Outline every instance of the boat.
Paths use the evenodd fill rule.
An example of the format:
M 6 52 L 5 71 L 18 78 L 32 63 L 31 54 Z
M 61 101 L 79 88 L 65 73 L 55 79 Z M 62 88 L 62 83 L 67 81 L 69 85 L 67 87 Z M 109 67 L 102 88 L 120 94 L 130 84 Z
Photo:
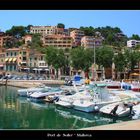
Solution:
M 131 86 L 131 90 L 136 92 L 140 92 L 140 83 L 133 83 Z
M 133 113 L 134 113 L 132 117 L 132 119 L 135 119 L 133 120 L 138 119 L 140 118 L 140 103 L 138 101 L 137 105 L 133 106 Z
M 59 100 L 55 101 L 55 104 L 58 105 L 70 108 L 74 107 L 73 106 L 73 102 L 76 100 L 80 100 L 81 98 L 85 100 L 91 100 L 92 98 L 91 93 L 90 95 L 89 91 L 85 90 L 80 92 L 79 93 L 77 89 L 77 92 L 74 94 L 68 96 L 64 95 L 59 97 Z
M 105 84 L 96 84 L 96 88 L 94 88 L 94 92 L 91 93 L 93 94 L 91 100 L 85 100 L 85 98 L 80 98 L 80 100 L 75 100 L 73 103 L 73 108 L 77 110 L 87 112 L 87 113 L 99 111 L 100 108 L 108 104 L 113 103 L 120 101 L 121 101 L 120 97 L 116 95 L 109 94 L 109 90 L 108 92 L 107 88 Z
M 63 91 L 58 88 L 50 88 L 50 89 L 46 91 L 46 90 L 41 91 L 37 92 L 35 92 L 29 96 L 29 99 L 32 101 L 39 102 L 42 101 L 40 102 L 44 101 L 45 97 L 46 99 L 46 96 L 50 95 L 54 95 L 58 94 L 58 95 L 63 93 Z
M 99 111 L 104 114 L 110 115 L 111 116 L 124 117 L 130 115 L 130 108 L 125 106 L 124 105 L 122 102 L 116 102 L 118 103 L 109 104 L 105 106 L 102 107 Z
M 73 86 L 74 84 L 78 86 L 80 86 L 84 84 L 84 79 L 81 79 L 83 78 L 79 75 L 78 74 L 74 75 L 72 79 L 69 78 L 65 79 L 65 85 L 69 86 Z
M 24 97 L 25 97 L 31 93 L 36 92 L 42 91 L 44 88 L 47 89 L 51 88 L 50 87 L 43 85 L 39 85 L 41 86 L 29 88 L 21 89 L 18 90 L 18 95 Z
M 107 83 L 107 88 L 112 89 L 120 89 L 121 87 L 121 83 L 119 82 L 113 81 L 109 81 L 111 82 L 105 82 L 106 85 Z

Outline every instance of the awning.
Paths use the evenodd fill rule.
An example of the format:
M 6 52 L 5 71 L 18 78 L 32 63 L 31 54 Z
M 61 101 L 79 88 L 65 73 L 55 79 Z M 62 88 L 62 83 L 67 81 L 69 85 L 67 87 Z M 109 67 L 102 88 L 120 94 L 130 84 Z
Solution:
M 43 69 L 38 69 L 36 70 L 41 71 Z
M 17 59 L 18 58 L 13 58 L 13 62 L 15 62 Z
M 129 75 L 134 76 L 139 76 L 140 74 L 136 73 L 132 73 Z
M 32 69 L 35 70 L 39 70 L 36 68 Z
M 9 62 L 11 62 L 13 58 L 11 58 L 10 57 Z
M 21 64 L 27 63 L 25 62 L 21 62 Z
M 5 62 L 7 62 L 9 58 L 7 58 L 6 57 Z
M 49 71 L 49 69 L 44 69 L 47 71 Z
M 29 70 L 31 68 L 24 68 L 25 70 Z

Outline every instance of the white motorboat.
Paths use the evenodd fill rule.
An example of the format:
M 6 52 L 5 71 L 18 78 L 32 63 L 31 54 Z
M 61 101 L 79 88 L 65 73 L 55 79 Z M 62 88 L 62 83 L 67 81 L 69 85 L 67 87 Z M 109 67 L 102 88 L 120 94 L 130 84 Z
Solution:
M 43 89 L 47 89 L 46 90 L 51 88 L 52 87 L 48 87 L 46 86 L 42 85 L 38 87 L 29 88 L 23 89 L 19 89 L 18 92 L 19 97 L 20 96 L 24 96 L 25 97 L 30 93 L 42 91 Z
M 86 91 L 82 91 L 84 92 L 78 92 L 72 95 L 66 96 L 64 95 L 59 97 L 59 100 L 55 101 L 55 104 L 58 105 L 66 107 L 73 107 L 73 102 L 76 100 L 80 100 L 82 98 L 85 100 L 91 100 L 92 98 L 92 96 Z
M 68 102 L 61 100 L 57 101 L 59 102 L 55 102 L 55 104 L 61 106 L 69 108 L 72 108 L 73 106 L 72 102 L 73 104 L 73 102 L 68 101 Z
M 90 97 L 93 97 L 89 100 L 85 100 L 85 98 L 79 98 L 79 100 L 75 100 L 73 103 L 73 108 L 80 111 L 89 112 L 93 112 L 97 111 L 102 107 L 108 104 L 113 103 L 120 101 L 121 101 L 120 97 L 118 96 L 116 96 L 108 93 L 110 92 L 108 91 L 105 84 L 97 84 L 97 86 L 94 90 L 93 88 L 94 92 L 91 93 L 94 94 Z
M 103 106 L 100 110 L 101 113 L 106 114 L 112 116 L 122 117 L 127 116 L 130 114 L 130 108 L 125 106 L 124 105 L 122 102 L 116 102 L 118 103 L 109 104 L 105 106 Z
M 57 88 L 58 89 L 53 88 L 51 90 L 50 88 L 47 92 L 46 90 L 39 92 L 35 92 L 29 96 L 30 100 L 33 101 L 43 101 L 46 97 L 46 96 L 50 95 L 54 95 L 58 94 L 58 95 L 62 94 L 63 91 Z

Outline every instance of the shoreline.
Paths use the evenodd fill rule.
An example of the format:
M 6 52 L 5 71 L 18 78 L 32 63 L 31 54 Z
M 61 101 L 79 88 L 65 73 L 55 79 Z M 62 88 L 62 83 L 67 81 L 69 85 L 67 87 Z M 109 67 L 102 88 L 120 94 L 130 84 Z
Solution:
M 34 87 L 38 86 L 42 84 L 51 85 L 63 85 L 64 83 L 64 81 L 62 80 L 8 80 L 7 82 L 7 86 L 10 86 L 22 88 L 27 88 Z M 4 81 L 0 81 L 0 85 L 6 86 L 6 80 L 2 80 Z

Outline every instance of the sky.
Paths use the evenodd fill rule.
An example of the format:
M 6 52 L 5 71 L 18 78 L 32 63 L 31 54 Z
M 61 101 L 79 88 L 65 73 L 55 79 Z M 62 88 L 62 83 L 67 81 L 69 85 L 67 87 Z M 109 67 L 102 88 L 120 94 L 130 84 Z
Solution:
M 74 27 L 79 28 L 80 26 L 84 26 L 88 27 L 91 26 L 95 28 L 98 27 L 103 27 L 108 26 L 115 27 L 119 27 L 123 32 L 125 34 L 129 37 L 133 34 L 138 34 L 140 37 L 140 10 L 0 10 L 0 29 L 1 31 L 5 31 L 9 29 L 13 26 L 20 26 L 18 25 L 26 26 L 30 24 L 30 25 L 39 26 L 47 26 L 49 25 L 54 26 L 58 24 L 59 23 L 63 23 L 65 26 L 65 28 Z

